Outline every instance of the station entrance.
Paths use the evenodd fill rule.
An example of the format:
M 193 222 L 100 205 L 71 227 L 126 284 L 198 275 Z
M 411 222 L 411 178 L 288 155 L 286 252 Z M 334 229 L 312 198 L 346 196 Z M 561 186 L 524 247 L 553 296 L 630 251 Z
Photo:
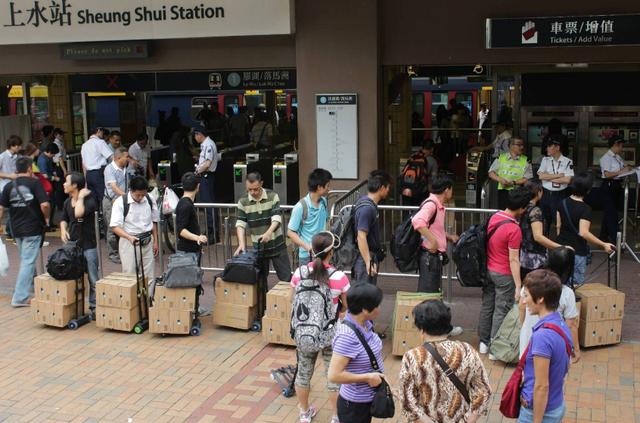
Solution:
M 295 69 L 274 69 L 207 72 L 176 72 L 62 75 L 54 78 L 65 80 L 73 118 L 71 122 L 55 122 L 56 106 L 48 107 L 61 93 L 52 94 L 47 82 L 11 86 L 6 95 L 8 115 L 30 114 L 33 125 L 31 138 L 38 143 L 42 127 L 49 124 L 67 129 L 67 150 L 71 153 L 78 150 L 94 129 L 100 127 L 120 132 L 123 146 L 130 146 L 140 134 L 147 134 L 152 150 L 153 165 L 170 164 L 166 183 L 179 182 L 182 174 L 193 170 L 193 157 L 198 155 L 198 146 L 191 134 L 191 128 L 202 125 L 217 145 L 220 156 L 218 170 L 217 201 L 231 203 L 237 201 L 234 189 L 239 169 L 246 171 L 258 170 L 262 174 L 265 187 L 281 192 L 282 204 L 295 204 L 299 197 L 292 181 L 298 181 L 297 160 L 297 102 Z M 240 192 L 245 193 L 243 176 Z M 29 95 L 24 95 L 23 86 L 27 86 Z
M 386 83 L 384 110 L 385 121 L 384 140 L 384 163 L 391 174 L 398 176 L 406 162 L 424 140 L 432 140 L 435 145 L 434 153 L 441 171 L 450 173 L 456 180 L 456 204 L 474 207 L 496 207 L 486 178 L 491 160 L 488 153 L 478 153 L 476 147 L 490 144 L 495 139 L 500 123 L 505 124 L 512 137 L 522 138 L 535 175 L 543 154 L 541 146 L 551 127 L 559 128 L 567 142 L 567 150 L 563 153 L 573 160 L 575 171 L 588 170 L 596 176 L 596 185 L 600 184 L 599 160 L 608 150 L 608 139 L 615 135 L 623 137 L 626 142 L 623 153 L 625 164 L 636 165 L 639 145 L 640 115 L 640 90 L 634 82 L 640 75 L 635 68 L 608 69 L 601 67 L 532 66 L 520 69 L 475 65 L 463 67 L 431 67 L 409 66 L 384 69 Z

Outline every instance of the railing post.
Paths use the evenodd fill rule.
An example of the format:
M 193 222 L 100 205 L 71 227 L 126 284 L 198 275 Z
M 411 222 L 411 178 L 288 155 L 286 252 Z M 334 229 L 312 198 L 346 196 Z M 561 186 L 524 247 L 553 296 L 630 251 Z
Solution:
M 160 275 L 164 270 L 164 254 L 163 250 L 164 248 L 164 244 L 163 240 L 164 236 L 165 214 L 161 214 L 160 220 L 158 223 L 158 246 L 159 244 L 158 253 L 158 257 L 160 265 Z M 177 245 L 174 247 L 177 248 Z
M 615 258 L 616 264 L 614 281 L 615 287 L 614 289 L 618 290 L 618 283 L 620 276 L 620 270 L 622 254 L 622 237 L 620 232 L 618 232 L 616 238 L 616 254 Z

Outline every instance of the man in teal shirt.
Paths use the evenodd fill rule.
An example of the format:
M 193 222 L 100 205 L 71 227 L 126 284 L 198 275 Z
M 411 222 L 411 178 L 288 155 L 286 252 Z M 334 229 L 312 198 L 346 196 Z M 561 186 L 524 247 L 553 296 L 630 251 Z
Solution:
M 317 168 L 312 171 L 308 178 L 308 185 L 309 193 L 296 204 L 292 211 L 288 226 L 288 230 L 287 234 L 291 241 L 299 247 L 299 259 L 300 265 L 307 265 L 311 260 L 310 254 L 311 248 L 311 240 L 314 235 L 326 229 L 329 215 L 326 196 L 328 195 L 330 189 L 329 187 L 332 177 L 331 173 L 325 169 Z

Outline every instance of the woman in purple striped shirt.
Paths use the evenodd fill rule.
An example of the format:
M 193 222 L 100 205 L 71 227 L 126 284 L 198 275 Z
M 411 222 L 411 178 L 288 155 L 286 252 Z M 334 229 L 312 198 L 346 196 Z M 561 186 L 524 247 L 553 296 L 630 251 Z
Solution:
M 331 383 L 341 384 L 337 405 L 337 409 L 339 420 L 344 423 L 370 423 L 372 418 L 370 408 L 375 392 L 374 388 L 381 384 L 384 374 L 382 348 L 382 342 L 379 336 L 374 332 L 373 321 L 379 314 L 379 309 L 383 296 L 381 289 L 373 284 L 365 283 L 360 283 L 352 286 L 347 293 L 347 304 L 348 312 L 344 320 L 353 324 L 360 332 L 373 352 L 380 367 L 380 372 L 374 372 L 368 354 L 352 328 L 344 323 L 339 324 L 333 343 L 333 354 L 328 373 L 328 378 Z

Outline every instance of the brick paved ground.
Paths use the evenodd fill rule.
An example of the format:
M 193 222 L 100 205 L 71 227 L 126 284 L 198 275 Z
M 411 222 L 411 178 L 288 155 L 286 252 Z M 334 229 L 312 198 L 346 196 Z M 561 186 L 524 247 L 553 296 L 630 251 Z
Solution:
M 0 328 L 0 421 L 67 421 L 144 422 L 296 422 L 296 400 L 283 398 L 269 376 L 268 369 L 294 363 L 295 357 L 293 349 L 265 345 L 258 334 L 214 327 L 209 318 L 204 319 L 202 337 L 161 337 L 148 334 L 136 335 L 98 330 L 92 323 L 74 332 L 44 327 L 32 323 L 28 309 L 12 309 L 9 303 L 17 266 L 13 266 L 10 275 L 0 281 Z M 617 346 L 584 351 L 582 361 L 571 369 L 567 384 L 567 422 L 609 421 L 619 423 L 640 422 L 640 343 L 625 342 Z M 638 340 L 638 288 L 635 282 L 640 266 L 625 260 L 621 289 L 628 293 L 623 338 Z M 476 344 L 474 330 L 479 303 L 476 290 L 454 290 L 454 319 L 466 329 L 463 339 Z M 322 409 L 316 421 L 327 422 L 330 417 L 322 374 L 319 370 L 313 381 L 312 401 Z M 386 281 L 382 284 L 386 295 L 379 327 L 388 324 L 395 290 L 412 288 L 406 281 Z M 486 361 L 492 386 L 499 394 L 511 373 L 510 367 Z M 390 356 L 390 340 L 385 340 L 386 371 L 393 383 L 399 371 L 400 359 Z M 491 414 L 481 421 L 498 422 L 503 420 L 497 409 L 499 396 L 494 396 Z M 8 246 L 12 263 L 17 263 L 15 246 Z M 209 284 L 204 304 L 212 304 L 212 290 Z M 117 265 L 106 264 L 106 273 L 119 270 Z M 56 248 L 54 242 L 47 253 Z

